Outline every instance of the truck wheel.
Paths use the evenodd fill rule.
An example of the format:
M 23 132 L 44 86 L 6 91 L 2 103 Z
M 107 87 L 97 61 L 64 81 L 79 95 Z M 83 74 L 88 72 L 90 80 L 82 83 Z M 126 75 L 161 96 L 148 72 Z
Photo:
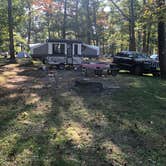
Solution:
M 160 73 L 158 72 L 154 72 L 152 73 L 154 77 L 159 77 L 160 75 Z
M 141 66 L 135 66 L 134 69 L 133 73 L 136 75 L 142 75 L 142 70 Z
M 59 64 L 58 67 L 60 70 L 64 70 L 65 69 L 65 65 L 63 64 Z

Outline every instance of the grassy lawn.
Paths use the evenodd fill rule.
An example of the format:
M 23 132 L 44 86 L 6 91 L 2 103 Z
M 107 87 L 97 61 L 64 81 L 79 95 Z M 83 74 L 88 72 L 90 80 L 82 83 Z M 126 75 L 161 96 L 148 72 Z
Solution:
M 73 75 L 72 71 L 65 71 L 58 74 L 59 83 L 51 83 L 46 73 L 40 70 L 34 65 L 27 66 L 16 64 L 6 64 L 0 60 L 0 94 L 0 165 L 20 165 L 27 166 L 32 165 L 37 166 L 53 165 L 57 166 L 66 165 L 81 165 L 98 166 L 102 165 L 119 166 L 138 166 L 142 165 L 149 166 L 166 166 L 166 82 L 159 79 L 148 76 L 139 77 L 122 73 L 115 78 L 110 77 L 110 82 L 115 82 L 121 88 L 110 90 L 110 93 L 93 93 L 89 91 L 80 89 L 71 89 L 67 82 Z M 68 77 L 63 77 L 65 73 L 68 73 Z

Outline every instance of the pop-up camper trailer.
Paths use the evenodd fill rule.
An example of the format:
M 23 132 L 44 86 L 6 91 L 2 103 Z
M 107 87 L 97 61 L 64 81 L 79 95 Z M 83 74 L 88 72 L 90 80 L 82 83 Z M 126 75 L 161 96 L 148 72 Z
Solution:
M 88 45 L 78 40 L 74 40 L 58 39 L 50 39 L 45 42 L 47 43 L 40 44 L 30 45 L 31 51 L 31 55 L 33 58 L 37 58 L 51 65 L 69 64 L 74 65 L 81 64 L 83 60 L 84 57 L 98 57 L 99 55 L 99 47 Z

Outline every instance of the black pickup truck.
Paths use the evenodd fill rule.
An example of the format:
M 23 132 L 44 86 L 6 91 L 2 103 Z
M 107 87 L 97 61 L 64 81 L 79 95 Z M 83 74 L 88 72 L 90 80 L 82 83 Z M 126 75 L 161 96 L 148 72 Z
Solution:
M 128 70 L 133 74 L 138 75 L 142 75 L 144 73 L 151 73 L 155 76 L 158 76 L 159 74 L 159 62 L 156 60 L 154 60 L 145 55 L 144 54 L 132 51 L 124 51 L 117 53 L 114 57 L 113 62 L 117 64 L 118 65 L 120 69 L 124 70 Z

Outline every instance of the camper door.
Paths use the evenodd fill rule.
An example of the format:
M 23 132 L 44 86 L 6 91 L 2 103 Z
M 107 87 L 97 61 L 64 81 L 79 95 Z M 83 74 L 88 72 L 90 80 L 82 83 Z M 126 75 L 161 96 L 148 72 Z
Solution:
M 66 62 L 68 64 L 73 64 L 73 58 L 72 49 L 72 45 L 73 44 L 69 43 L 67 45 L 67 55 L 66 59 L 67 57 Z
M 73 43 L 73 50 L 72 48 L 73 52 L 72 50 L 73 58 L 73 64 L 81 64 L 82 60 L 81 53 L 81 44 L 79 43 Z

